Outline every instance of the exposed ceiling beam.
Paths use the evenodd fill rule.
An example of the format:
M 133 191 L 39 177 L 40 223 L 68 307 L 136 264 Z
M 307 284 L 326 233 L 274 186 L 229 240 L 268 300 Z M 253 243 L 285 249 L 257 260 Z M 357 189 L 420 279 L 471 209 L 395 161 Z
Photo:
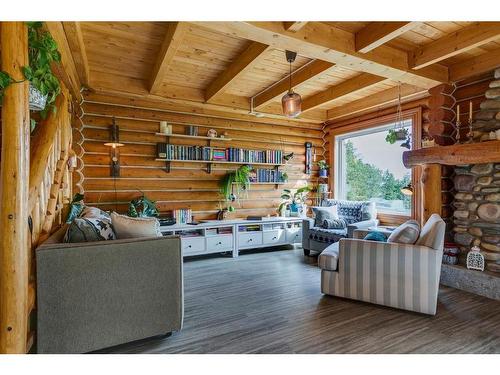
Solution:
M 355 34 L 321 22 L 309 22 L 300 30 L 294 33 L 285 30 L 281 22 L 236 22 L 194 22 L 199 26 L 229 35 L 252 40 L 278 48 L 296 51 L 301 55 L 330 62 L 355 70 L 381 76 L 392 80 L 410 84 L 425 88 L 430 88 L 444 82 L 448 82 L 448 68 L 437 64 L 420 70 L 414 70 L 409 67 L 407 52 L 383 45 L 373 51 L 363 54 L 355 50 Z
M 475 22 L 475 23 L 421 47 L 410 53 L 410 63 L 413 68 L 420 69 L 465 52 L 473 48 L 483 45 L 500 37 L 500 22 Z
M 263 55 L 269 48 L 269 46 L 258 42 L 251 42 L 243 52 L 236 57 L 225 70 L 210 83 L 206 89 L 205 98 L 207 102 L 212 101 L 218 95 L 222 94 L 229 86 L 234 81 L 253 66 L 255 65 L 259 57 Z
M 467 78 L 494 70 L 496 68 L 500 67 L 500 48 L 494 50 L 481 55 L 477 56 L 465 61 L 455 64 L 450 67 L 450 81 L 453 82 L 459 81 Z
M 410 30 L 422 24 L 422 22 L 372 22 L 355 34 L 355 38 L 356 50 L 362 53 L 366 53 L 380 46 Z
M 65 31 L 61 22 L 45 22 L 44 24 L 49 33 L 50 33 L 57 44 L 61 57 L 61 64 L 53 64 L 52 67 L 58 77 L 65 85 L 71 93 L 74 99 L 80 98 L 80 91 L 81 85 L 75 64 L 67 38 Z
M 283 22 L 284 28 L 287 31 L 296 32 L 298 31 L 306 25 L 307 21 L 294 21 L 290 22 Z
M 327 117 L 329 120 L 333 120 L 371 109 L 396 104 L 398 100 L 399 87 L 395 87 L 390 89 L 385 90 L 374 95 L 351 102 L 339 107 L 328 110 Z M 410 85 L 404 84 L 401 87 L 401 93 L 402 101 L 408 101 L 420 96 L 426 95 L 428 94 L 427 90 Z
M 386 78 L 366 73 L 361 73 L 361 74 L 338 84 L 314 95 L 308 97 L 303 100 L 302 107 L 302 113 L 330 103 L 335 100 L 350 94 L 369 87 L 386 80 Z
M 149 90 L 152 94 L 158 92 L 163 82 L 163 80 L 168 71 L 168 67 L 171 63 L 181 43 L 185 32 L 187 28 L 186 24 L 182 22 L 168 22 L 167 30 L 161 46 L 160 51 L 152 71 L 149 84 Z
M 314 78 L 323 73 L 334 66 L 335 64 L 320 60 L 314 60 L 298 70 L 292 73 L 292 88 Z M 254 97 L 254 108 L 256 109 L 268 103 L 274 99 L 285 94 L 289 88 L 289 80 L 288 77 L 280 81 Z
M 84 43 L 83 36 L 80 25 L 80 22 L 63 22 L 63 27 L 66 34 L 67 40 L 70 48 L 72 52 L 73 59 L 77 70 L 78 75 L 82 85 L 89 86 L 90 78 L 90 73 L 88 60 Z

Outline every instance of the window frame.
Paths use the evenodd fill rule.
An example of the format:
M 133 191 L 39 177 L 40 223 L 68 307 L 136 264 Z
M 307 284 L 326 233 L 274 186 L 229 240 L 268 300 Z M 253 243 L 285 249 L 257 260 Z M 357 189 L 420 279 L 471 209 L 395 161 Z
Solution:
M 332 176 L 330 183 L 330 189 L 333 193 L 333 197 L 337 197 L 339 192 L 339 184 L 334 184 L 338 179 L 338 166 L 341 161 L 337 160 L 338 150 L 338 143 L 337 139 L 348 134 L 355 133 L 363 134 L 363 132 L 369 133 L 371 129 L 388 125 L 396 121 L 397 113 L 392 113 L 387 115 L 376 117 L 361 121 L 354 120 L 348 124 L 340 127 L 332 127 L 330 131 L 330 149 L 332 150 L 330 164 L 330 176 Z M 393 213 L 379 213 L 378 217 L 381 223 L 387 225 L 394 225 L 399 224 L 411 218 L 419 221 L 421 214 L 421 198 L 420 189 L 415 188 L 420 186 L 420 167 L 414 167 L 411 171 L 411 179 L 414 190 L 412 197 L 412 207 L 410 216 Z M 422 111 L 421 106 L 403 111 L 403 120 L 412 120 L 411 130 L 412 136 L 412 150 L 421 149 L 422 127 Z

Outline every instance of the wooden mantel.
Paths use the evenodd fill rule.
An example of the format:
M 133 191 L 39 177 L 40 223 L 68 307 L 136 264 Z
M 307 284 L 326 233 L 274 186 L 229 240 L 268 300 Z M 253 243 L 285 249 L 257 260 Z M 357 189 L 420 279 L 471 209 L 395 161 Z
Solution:
M 500 162 L 500 140 L 466 144 L 459 144 L 448 146 L 439 146 L 403 152 L 403 164 L 408 168 L 421 166 L 422 174 L 419 186 L 422 198 L 422 207 L 420 207 L 421 212 L 422 224 L 434 213 L 441 214 L 442 203 L 441 188 L 441 165 L 453 165 L 476 164 L 496 162 Z
M 460 144 L 448 146 L 426 148 L 410 151 L 403 152 L 403 164 L 408 168 L 419 165 L 430 164 L 457 165 L 468 164 L 477 164 L 495 162 L 500 162 L 500 140 L 491 141 L 476 143 L 464 144 Z

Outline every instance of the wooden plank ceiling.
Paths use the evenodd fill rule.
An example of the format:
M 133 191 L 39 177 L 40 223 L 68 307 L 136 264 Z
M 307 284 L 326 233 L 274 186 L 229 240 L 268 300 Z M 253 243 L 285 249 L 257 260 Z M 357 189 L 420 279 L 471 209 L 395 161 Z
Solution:
M 173 111 L 176 106 L 191 107 L 193 112 L 210 110 L 248 116 L 252 97 L 255 111 L 271 118 L 282 118 L 280 99 L 287 89 L 289 67 L 284 54 L 285 48 L 299 53 L 292 66 L 294 90 L 302 96 L 304 110 L 300 118 L 293 121 L 318 122 L 345 116 L 351 105 L 358 107 L 365 97 L 374 106 L 395 101 L 401 84 L 402 94 L 408 98 L 426 94 L 428 89 L 443 82 L 451 82 L 491 70 L 500 64 L 500 22 L 218 22 L 65 22 L 60 25 L 50 22 L 47 29 L 57 31 L 56 40 L 69 51 L 63 51 L 63 61 L 70 84 L 86 86 L 98 93 L 161 101 L 171 104 Z

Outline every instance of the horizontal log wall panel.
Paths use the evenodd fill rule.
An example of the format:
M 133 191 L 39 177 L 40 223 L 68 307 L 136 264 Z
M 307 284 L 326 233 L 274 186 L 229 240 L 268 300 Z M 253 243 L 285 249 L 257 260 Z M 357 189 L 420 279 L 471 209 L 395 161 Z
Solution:
M 281 170 L 288 174 L 289 179 L 286 184 L 252 184 L 248 192 L 240 194 L 234 204 L 236 211 L 230 217 L 245 217 L 249 215 L 262 215 L 275 214 L 280 201 L 281 192 L 285 188 L 291 189 L 304 186 L 312 176 L 304 174 L 305 142 L 311 142 L 319 160 L 322 156 L 323 133 L 318 125 L 300 123 L 296 125 L 272 120 L 268 123 L 246 121 L 163 111 L 156 108 L 140 108 L 113 103 L 104 98 L 102 102 L 84 102 L 81 134 L 83 154 L 77 161 L 82 173 L 86 204 L 95 205 L 107 210 L 126 211 L 130 200 L 138 197 L 143 193 L 156 202 L 162 214 L 174 209 L 191 208 L 196 219 L 213 219 L 221 205 L 218 181 L 229 171 L 235 170 L 239 165 L 212 163 L 212 173 L 206 172 L 207 162 L 172 162 L 170 172 L 166 172 L 166 163 L 156 159 L 156 144 L 167 141 L 166 137 L 155 135 L 159 130 L 159 121 L 164 120 L 170 123 L 174 134 L 185 134 L 186 125 L 199 125 L 199 134 L 204 135 L 210 129 L 215 129 L 219 134 L 226 133 L 230 141 L 212 140 L 212 146 L 224 148 L 231 147 L 260 150 L 283 150 L 285 154 L 293 152 L 294 156 Z M 120 129 L 120 141 L 126 145 L 118 149 L 120 165 L 120 177 L 114 179 L 110 177 L 111 149 L 103 145 L 109 138 L 109 129 L 113 116 Z M 207 140 L 170 137 L 169 142 L 173 144 L 207 146 Z M 315 181 L 318 168 L 314 165 L 312 170 Z M 259 168 L 274 168 L 263 166 L 255 166 Z

